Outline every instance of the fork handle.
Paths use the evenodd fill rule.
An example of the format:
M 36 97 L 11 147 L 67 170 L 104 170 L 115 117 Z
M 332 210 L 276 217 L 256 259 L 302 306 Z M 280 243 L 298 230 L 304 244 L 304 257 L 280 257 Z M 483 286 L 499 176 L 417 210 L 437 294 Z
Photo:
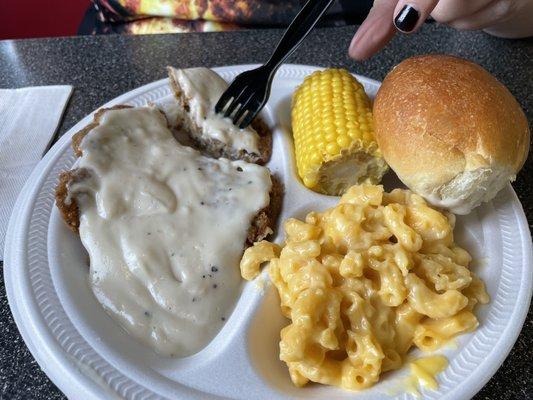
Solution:
M 264 66 L 269 69 L 271 73 L 276 71 L 280 64 L 296 50 L 334 1 L 335 0 L 308 0 L 286 30 L 282 38 L 278 44 L 271 57 Z

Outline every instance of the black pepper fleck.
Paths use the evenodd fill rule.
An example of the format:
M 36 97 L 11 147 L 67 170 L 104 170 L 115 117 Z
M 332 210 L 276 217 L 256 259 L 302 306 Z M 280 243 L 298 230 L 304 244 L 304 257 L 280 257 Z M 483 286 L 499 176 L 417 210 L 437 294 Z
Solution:
M 171 257 L 174 257 L 175 255 L 175 254 L 173 251 L 171 254 Z
M 217 284 L 213 284 L 213 288 L 216 289 L 217 288 Z
M 221 317 L 221 321 L 225 321 L 225 317 Z
M 212 272 L 217 272 L 218 270 L 219 269 L 215 266 L 212 266 L 211 269 Z
M 199 170 L 197 171 L 202 171 L 202 168 L 200 167 L 196 168 Z
M 150 316 L 150 312 L 146 311 L 144 313 L 145 316 L 149 317 Z
M 228 188 L 228 191 L 231 191 L 232 189 L 233 188 Z
M 252 181 L 248 181 L 248 184 L 252 184 Z
M 237 167 L 237 171 L 240 172 L 244 171 L 243 170 L 241 167 Z
M 147 232 L 147 236 L 150 236 L 151 234 L 151 232 Z
M 206 275 L 202 275 L 202 278 L 205 279 L 206 277 Z
M 194 296 L 192 299 L 192 302 L 196 302 L 196 298 Z
M 205 205 L 205 202 L 201 201 L 200 203 L 201 205 Z

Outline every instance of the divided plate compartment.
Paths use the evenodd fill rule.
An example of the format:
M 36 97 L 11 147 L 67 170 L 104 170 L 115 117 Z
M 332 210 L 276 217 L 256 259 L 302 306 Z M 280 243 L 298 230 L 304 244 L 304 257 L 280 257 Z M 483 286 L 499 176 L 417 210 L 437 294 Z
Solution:
M 380 384 L 360 392 L 350 392 L 331 387 L 311 384 L 303 388 L 293 387 L 285 365 L 279 359 L 279 330 L 289 322 L 281 316 L 277 294 L 264 271 L 255 281 L 242 283 L 242 289 L 234 309 L 223 328 L 211 343 L 197 354 L 183 358 L 167 358 L 158 355 L 129 336 L 108 316 L 92 294 L 88 282 L 88 257 L 78 237 L 67 229 L 54 206 L 54 189 L 59 173 L 70 168 L 75 161 L 70 145 L 71 135 L 92 120 L 92 113 L 81 121 L 62 137 L 39 164 L 20 195 L 15 212 L 10 222 L 6 247 L 4 272 L 10 305 L 24 340 L 42 368 L 69 398 L 122 398 L 135 400 L 174 398 L 225 398 L 248 399 L 307 398 L 409 399 L 414 397 L 403 392 L 400 381 L 408 373 L 407 368 L 385 374 Z M 454 344 L 438 352 L 448 356 L 450 366 L 438 376 L 440 387 L 434 391 L 422 390 L 425 399 L 466 399 L 478 391 L 502 363 L 517 337 L 528 309 L 531 292 L 531 238 L 521 205 L 509 185 L 493 201 L 482 206 L 466 217 L 458 217 L 455 231 L 456 241 L 470 252 L 474 259 L 472 268 L 486 283 L 492 302 L 476 310 L 481 325 L 475 332 L 459 337 Z M 305 188 L 297 178 L 290 131 L 290 104 L 293 91 L 303 78 L 319 68 L 285 64 L 277 73 L 270 100 L 262 115 L 273 130 L 273 156 L 267 167 L 282 180 L 285 192 L 275 241 L 283 241 L 282 222 L 289 217 L 303 218 L 308 211 L 325 209 L 336 204 L 339 198 L 317 194 Z M 127 93 L 104 105 L 127 104 L 137 106 L 164 101 L 172 93 L 165 78 Z M 215 68 L 227 81 L 254 65 Z M 358 76 L 368 94 L 373 98 L 379 86 L 378 82 Z M 403 186 L 390 172 L 383 182 L 387 190 Z

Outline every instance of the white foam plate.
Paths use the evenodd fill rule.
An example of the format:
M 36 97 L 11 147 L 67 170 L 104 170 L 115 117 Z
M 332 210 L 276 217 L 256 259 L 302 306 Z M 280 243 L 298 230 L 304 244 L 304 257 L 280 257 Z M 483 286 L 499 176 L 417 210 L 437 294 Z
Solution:
M 72 134 L 92 121 L 92 114 L 82 120 L 61 138 L 38 165 L 19 198 L 9 225 L 5 256 L 4 274 L 9 303 L 19 329 L 29 349 L 47 375 L 70 399 L 211 399 L 220 398 L 243 399 L 311 398 L 408 399 L 411 395 L 404 393 L 390 395 L 407 369 L 387 374 L 379 384 L 370 389 L 356 393 L 319 385 L 296 388 L 291 384 L 286 368 L 278 358 L 279 329 L 287 323 L 280 315 L 277 296 L 264 273 L 256 282 L 243 283 L 239 300 L 231 316 L 216 338 L 204 349 L 191 357 L 176 359 L 160 357 L 131 338 L 105 313 L 92 294 L 87 281 L 87 256 L 78 238 L 64 226 L 54 206 L 54 190 L 59 172 L 70 168 L 75 160 L 69 144 Z M 442 350 L 451 364 L 438 378 L 440 385 L 438 391 L 423 390 L 424 397 L 430 399 L 467 399 L 477 392 L 497 370 L 515 342 L 527 313 L 531 295 L 532 273 L 531 237 L 522 208 L 510 184 L 494 200 L 457 221 L 456 238 L 474 257 L 474 270 L 486 283 L 492 301 L 477 311 L 481 326 L 474 332 L 460 337 L 456 345 Z M 271 98 L 264 112 L 267 121 L 274 129 L 273 156 L 267 167 L 281 177 L 286 191 L 281 219 L 291 216 L 302 217 L 307 211 L 323 209 L 337 203 L 337 198 L 319 195 L 304 188 L 296 177 L 290 134 L 290 97 L 304 77 L 319 68 L 295 65 L 284 65 L 274 79 Z M 160 101 L 171 94 L 167 80 L 160 80 L 129 92 L 109 102 L 105 106 L 124 103 L 138 106 Z M 215 68 L 225 79 L 229 80 L 252 65 Z M 379 82 L 357 76 L 372 97 L 379 87 Z M 387 190 L 399 186 L 399 182 L 390 176 L 385 183 Z

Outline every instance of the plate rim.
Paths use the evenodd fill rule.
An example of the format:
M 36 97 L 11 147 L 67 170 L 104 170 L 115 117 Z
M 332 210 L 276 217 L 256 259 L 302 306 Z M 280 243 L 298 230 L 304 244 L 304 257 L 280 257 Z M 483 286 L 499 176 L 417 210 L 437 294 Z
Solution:
M 38 336 L 51 336 L 50 340 L 46 340 L 48 345 L 53 343 L 55 350 L 47 347 L 39 348 L 32 337 L 31 329 L 36 323 L 28 312 L 28 301 L 34 304 L 35 300 L 32 295 L 27 299 L 20 298 L 14 292 L 12 280 L 23 272 L 13 271 L 10 265 L 15 252 L 13 234 L 19 221 L 25 216 L 30 215 L 34 208 L 27 204 L 35 202 L 38 192 L 35 184 L 49 172 L 61 155 L 62 149 L 75 131 L 87 124 L 98 109 L 102 107 L 108 107 L 123 102 L 139 93 L 146 92 L 164 86 L 168 81 L 164 78 L 133 89 L 120 95 L 101 106 L 84 117 L 69 129 L 65 133 L 39 163 L 40 168 L 35 169 L 26 183 L 15 204 L 25 206 L 22 213 L 12 214 L 8 226 L 4 256 L 4 277 L 9 306 L 19 331 L 32 355 L 41 368 L 69 399 L 78 397 L 82 388 L 86 398 L 101 399 L 118 394 L 82 372 L 80 368 L 70 357 L 47 329 L 41 329 Z M 479 373 L 480 368 L 469 377 L 470 382 L 469 389 L 459 385 L 444 396 L 448 398 L 462 387 L 463 395 L 473 396 L 485 385 L 500 367 L 516 342 L 526 319 L 531 299 L 531 290 L 533 278 L 533 271 L 530 267 L 529 275 L 525 270 L 526 277 L 521 283 L 517 298 L 525 301 L 517 301 L 512 314 L 508 319 L 518 323 L 507 325 L 498 343 L 499 347 L 505 346 L 498 352 L 491 352 L 487 358 L 493 358 L 492 362 L 484 370 L 483 374 Z M 519 221 L 521 243 L 524 251 L 523 266 L 532 266 L 532 253 L 531 232 L 521 204 L 512 186 L 507 185 L 513 200 L 520 208 L 513 207 L 513 212 Z M 239 71 L 255 67 L 259 64 L 244 64 L 216 67 L 212 69 L 219 71 L 230 70 Z M 282 68 L 311 71 L 323 69 L 324 67 L 296 64 L 285 64 Z M 380 85 L 379 81 L 355 74 L 357 78 Z M 79 384 L 75 391 L 72 387 L 72 379 L 76 379 Z M 27 242 L 28 236 L 24 235 L 23 241 Z M 26 319 L 20 311 L 26 311 Z M 53 369 L 49 364 L 53 360 Z M 43 319 L 40 312 L 39 319 Z M 473 380 L 476 375 L 481 376 Z M 25 279 L 22 274 L 19 278 Z

